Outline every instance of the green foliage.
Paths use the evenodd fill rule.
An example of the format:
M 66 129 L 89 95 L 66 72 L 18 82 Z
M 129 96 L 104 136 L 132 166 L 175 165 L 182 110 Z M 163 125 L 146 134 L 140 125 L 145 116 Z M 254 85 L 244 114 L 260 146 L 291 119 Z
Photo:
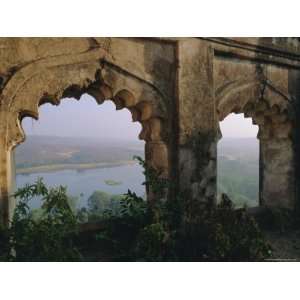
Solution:
M 129 191 L 121 202 L 120 214 L 116 217 L 111 211 L 107 219 L 107 229 L 98 234 L 98 240 L 105 241 L 104 246 L 108 246 L 112 260 L 165 261 L 238 261 L 263 260 L 271 255 L 271 249 L 265 240 L 255 220 L 246 213 L 245 209 L 236 210 L 229 198 L 224 195 L 222 201 L 217 207 L 201 203 L 201 201 L 192 200 L 181 195 L 174 199 L 162 199 L 163 192 L 166 186 L 166 181 L 155 174 L 154 169 L 145 173 L 149 174 L 147 183 L 151 189 L 156 191 L 160 197 L 149 204 Z M 147 170 L 147 167 L 144 162 L 140 161 Z
M 223 194 L 221 203 L 215 206 L 203 202 L 199 199 L 192 199 L 185 195 L 179 195 L 171 200 L 166 197 L 166 190 L 170 183 L 164 179 L 153 169 L 146 165 L 142 159 L 138 159 L 145 169 L 146 186 L 155 195 L 149 203 L 129 190 L 125 195 L 119 196 L 97 191 L 89 198 L 88 209 L 81 208 L 75 216 L 74 212 L 77 207 L 77 199 L 73 199 L 67 196 L 66 187 L 47 188 L 41 180 L 32 185 L 28 185 L 18 190 L 15 196 L 20 199 L 16 208 L 12 222 L 10 227 L 0 230 L 0 256 L 2 260 L 19 261 L 72 261 L 84 259 L 76 246 L 84 241 L 88 247 L 98 252 L 97 259 L 116 261 L 250 261 L 263 260 L 271 255 L 271 250 L 254 219 L 249 216 L 244 209 L 236 210 L 228 197 Z M 78 235 L 78 222 L 94 221 L 96 216 L 101 222 L 103 228 L 90 239 Z M 42 199 L 42 205 L 41 209 L 30 211 L 29 206 L 29 201 L 37 197 Z
M 219 141 L 218 146 L 217 174 L 218 176 L 218 197 L 220 198 L 222 193 L 226 193 L 238 208 L 246 205 L 249 207 L 258 206 L 259 190 L 259 144 L 257 139 L 253 138 L 229 139 L 224 138 Z
M 105 210 L 103 215 L 105 223 L 105 229 L 96 235 L 96 240 L 99 242 L 101 250 L 108 254 L 113 261 L 123 261 L 134 260 L 136 259 L 135 248 L 140 230 L 148 224 L 149 216 L 149 211 L 147 202 L 142 198 L 133 193 L 129 190 L 120 201 L 120 208 L 117 214 L 109 209 Z
M 151 190 L 155 195 L 157 199 L 159 199 L 163 197 L 165 193 L 165 189 L 169 186 L 169 182 L 161 176 L 161 173 L 157 171 L 153 168 L 149 166 L 148 167 L 146 163 L 141 157 L 137 156 L 132 157 L 138 161 L 141 166 L 142 166 L 144 170 L 143 173 L 145 177 L 146 181 L 143 183 L 146 187 L 147 189 L 151 188 Z
M 178 244 L 178 248 L 177 252 L 181 258 L 185 258 L 185 260 L 223 261 L 245 261 L 262 260 L 270 256 L 271 252 L 271 248 L 266 242 L 254 218 L 247 214 L 245 209 L 235 209 L 230 199 L 224 194 L 221 203 L 217 207 L 205 205 L 199 210 L 193 212 L 198 216 L 186 221 L 183 230 L 179 233 Z
M 76 214 L 79 201 L 79 198 L 78 197 L 70 196 L 68 195 L 67 197 L 67 201 L 69 205 L 69 206 L 74 214 Z
M 105 210 L 104 209 L 108 208 L 108 207 L 110 203 L 110 196 L 108 193 L 98 190 L 100 191 L 96 191 L 89 197 L 88 202 L 88 209 L 96 213 L 101 213 Z
M 112 214 L 115 215 L 119 214 L 119 212 L 121 208 L 121 202 L 124 196 L 122 195 L 112 195 L 102 191 L 98 190 L 93 193 L 88 199 L 88 221 L 98 221 L 103 219 L 108 211 Z M 81 209 L 81 211 L 79 211 L 79 215 L 81 218 L 83 211 L 86 209 Z
M 112 186 L 116 186 L 122 184 L 122 182 L 121 181 L 117 181 L 109 179 L 104 181 L 105 183 L 106 184 Z
M 77 220 L 68 203 L 68 198 L 65 187 L 52 188 L 48 189 L 40 178 L 37 182 L 31 185 L 27 185 L 16 192 L 14 196 L 20 200 L 16 207 L 11 225 L 7 228 L 2 228 L 1 233 L 1 240 L 7 246 L 1 249 L 1 259 L 12 261 L 76 261 L 81 259 L 80 253 L 73 243 L 77 233 Z M 38 215 L 29 211 L 29 201 L 36 197 L 42 197 L 42 208 L 38 211 Z
M 87 209 L 88 208 L 83 207 L 77 211 L 77 216 L 79 224 L 80 223 L 87 223 L 89 220 L 89 215 L 90 215 Z
M 258 205 L 259 179 L 259 170 L 258 161 L 252 162 L 245 159 L 237 160 L 230 160 L 223 157 L 218 157 L 218 192 L 219 198 L 222 193 L 226 193 L 230 197 L 237 207 L 243 207 L 245 204 L 249 207 Z
M 159 223 L 153 223 L 142 228 L 139 234 L 137 239 L 136 254 L 139 260 L 156 261 L 160 261 L 164 259 L 165 250 L 165 246 L 168 236 L 163 224 Z

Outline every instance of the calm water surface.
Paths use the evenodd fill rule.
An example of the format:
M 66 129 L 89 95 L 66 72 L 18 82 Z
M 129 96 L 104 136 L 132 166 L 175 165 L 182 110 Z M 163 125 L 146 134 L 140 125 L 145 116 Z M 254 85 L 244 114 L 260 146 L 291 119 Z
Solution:
M 96 190 L 101 190 L 111 194 L 122 194 L 126 193 L 128 189 L 137 193 L 137 195 L 142 196 L 145 194 L 145 186 L 141 184 L 144 182 L 143 168 L 139 164 L 127 165 L 115 167 L 81 170 L 67 170 L 41 173 L 23 174 L 17 174 L 16 181 L 17 187 L 22 187 L 27 183 L 34 183 L 39 177 L 43 178 L 45 183 L 49 186 L 54 186 L 63 185 L 68 187 L 68 194 L 70 195 L 80 197 L 80 201 L 79 206 L 86 206 L 87 200 L 92 193 Z M 111 180 L 122 183 L 116 185 L 107 185 L 104 180 Z

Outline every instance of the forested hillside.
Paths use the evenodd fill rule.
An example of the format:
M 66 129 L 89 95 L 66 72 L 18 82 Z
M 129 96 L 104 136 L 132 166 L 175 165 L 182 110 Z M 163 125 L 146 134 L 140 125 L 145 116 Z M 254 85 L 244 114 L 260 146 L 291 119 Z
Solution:
M 225 193 L 230 197 L 237 206 L 242 206 L 246 204 L 249 207 L 258 205 L 259 179 L 259 144 L 257 139 L 251 138 L 225 138 L 220 141 L 218 145 L 218 194 Z

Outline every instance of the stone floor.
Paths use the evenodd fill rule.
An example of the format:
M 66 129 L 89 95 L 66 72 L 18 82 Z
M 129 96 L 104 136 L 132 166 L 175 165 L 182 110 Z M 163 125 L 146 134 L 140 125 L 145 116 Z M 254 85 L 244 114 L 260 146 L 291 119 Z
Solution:
M 265 231 L 265 235 L 270 244 L 273 249 L 273 258 L 269 260 L 274 261 L 292 261 L 290 262 L 300 261 L 300 229 L 292 230 L 283 232 L 275 231 Z

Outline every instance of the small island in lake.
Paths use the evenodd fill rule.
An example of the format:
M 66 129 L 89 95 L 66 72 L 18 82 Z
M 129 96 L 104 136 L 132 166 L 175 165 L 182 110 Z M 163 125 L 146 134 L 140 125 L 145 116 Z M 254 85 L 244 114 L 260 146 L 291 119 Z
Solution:
M 109 180 L 104 180 L 105 184 L 112 186 L 115 186 L 120 185 L 123 183 L 120 181 L 116 181 L 108 179 Z

